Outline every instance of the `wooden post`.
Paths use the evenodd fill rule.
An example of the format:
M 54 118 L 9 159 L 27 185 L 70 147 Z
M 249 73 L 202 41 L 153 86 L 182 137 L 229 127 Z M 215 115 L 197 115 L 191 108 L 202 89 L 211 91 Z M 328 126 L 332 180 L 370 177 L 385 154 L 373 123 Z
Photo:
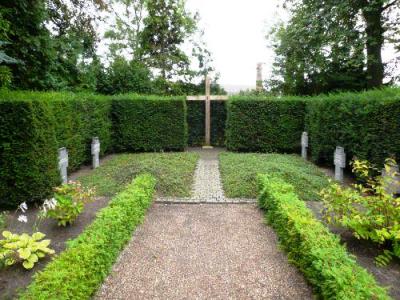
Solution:
M 205 78 L 205 90 L 206 94 L 205 109 L 205 146 L 210 148 L 211 144 L 211 134 L 210 130 L 211 126 L 211 106 L 210 104 L 211 100 L 210 81 L 210 77 L 207 75 Z

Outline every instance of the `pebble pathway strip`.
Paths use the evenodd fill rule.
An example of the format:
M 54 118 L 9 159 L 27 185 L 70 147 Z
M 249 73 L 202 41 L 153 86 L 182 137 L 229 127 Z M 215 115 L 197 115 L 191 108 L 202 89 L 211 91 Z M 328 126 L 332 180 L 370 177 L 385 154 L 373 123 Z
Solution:
M 159 204 L 155 203 L 149 210 L 144 223 L 138 227 L 131 241 L 121 254 L 112 271 L 94 298 L 98 300 L 119 299 L 163 299 L 313 299 L 312 291 L 302 275 L 296 268 L 288 263 L 287 258 L 279 249 L 277 238 L 272 228 L 264 224 L 263 213 L 253 204 L 242 205 L 232 204 L 221 205 L 209 204 L 190 205 L 186 204 Z
M 171 203 L 180 204 L 188 203 L 192 204 L 207 203 L 219 203 L 223 204 L 234 203 L 242 204 L 251 203 L 256 203 L 256 199 L 230 198 L 226 198 L 224 194 L 220 177 L 218 154 L 222 151 L 217 148 L 215 149 L 200 150 L 197 147 L 193 150 L 201 156 L 197 164 L 194 176 L 194 182 L 192 190 L 192 197 L 184 198 L 166 198 L 162 197 L 157 199 L 156 202 L 167 204 Z

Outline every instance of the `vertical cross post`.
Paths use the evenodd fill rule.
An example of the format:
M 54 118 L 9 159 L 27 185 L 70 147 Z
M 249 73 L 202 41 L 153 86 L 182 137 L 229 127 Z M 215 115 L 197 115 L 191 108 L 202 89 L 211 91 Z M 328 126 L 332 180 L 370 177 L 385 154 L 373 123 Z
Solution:
M 211 95 L 210 86 L 210 77 L 206 74 L 205 81 L 205 90 L 206 94 L 205 109 L 205 146 L 209 147 L 211 144 L 210 138 L 211 134 L 210 130 L 211 126 L 211 106 L 210 104 L 211 100 L 210 93 Z

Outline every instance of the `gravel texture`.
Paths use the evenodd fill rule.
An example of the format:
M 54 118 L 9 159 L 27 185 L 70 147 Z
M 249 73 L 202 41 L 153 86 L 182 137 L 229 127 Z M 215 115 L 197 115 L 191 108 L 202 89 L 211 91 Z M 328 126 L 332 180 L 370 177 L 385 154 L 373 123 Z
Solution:
M 296 268 L 288 263 L 286 256 L 278 250 L 277 239 L 272 229 L 264 224 L 262 212 L 253 204 L 236 205 L 232 204 L 217 205 L 211 204 L 186 205 L 153 204 L 148 213 L 145 222 L 136 230 L 131 241 L 122 253 L 112 271 L 94 299 L 313 299 L 311 289 Z
M 194 183 L 192 187 L 192 196 L 187 198 L 158 198 L 156 202 L 165 204 L 172 203 L 178 204 L 183 203 L 199 204 L 200 203 L 220 203 L 224 204 L 229 203 L 255 203 L 255 199 L 243 199 L 237 198 L 231 199 L 225 197 L 220 176 L 218 154 L 224 150 L 220 148 L 205 149 L 199 148 L 190 148 L 189 151 L 198 153 L 200 157 L 197 164 L 194 176 Z

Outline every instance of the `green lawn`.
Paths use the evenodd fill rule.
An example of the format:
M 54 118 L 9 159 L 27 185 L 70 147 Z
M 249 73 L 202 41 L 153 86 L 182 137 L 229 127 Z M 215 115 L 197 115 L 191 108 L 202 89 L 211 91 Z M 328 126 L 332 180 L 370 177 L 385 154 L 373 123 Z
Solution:
M 221 153 L 219 158 L 220 160 L 220 168 L 224 190 L 227 196 L 233 198 L 245 197 L 248 198 L 257 198 L 257 189 L 256 178 L 257 174 L 276 174 L 284 179 L 295 187 L 300 198 L 306 201 L 313 200 L 319 200 L 318 192 L 328 184 L 328 177 L 313 164 L 305 161 L 300 157 L 296 155 L 270 154 L 251 154 L 229 153 Z
M 101 166 L 89 174 L 82 176 L 77 179 L 85 186 L 95 186 L 99 196 L 112 196 L 123 189 L 123 187 L 131 182 L 132 178 L 141 173 L 149 173 L 155 176 L 157 180 L 157 193 L 162 196 L 168 196 L 183 197 L 190 196 L 192 182 L 195 168 L 198 158 L 198 154 L 184 152 L 180 153 L 153 153 L 131 154 L 120 154 L 107 161 Z

